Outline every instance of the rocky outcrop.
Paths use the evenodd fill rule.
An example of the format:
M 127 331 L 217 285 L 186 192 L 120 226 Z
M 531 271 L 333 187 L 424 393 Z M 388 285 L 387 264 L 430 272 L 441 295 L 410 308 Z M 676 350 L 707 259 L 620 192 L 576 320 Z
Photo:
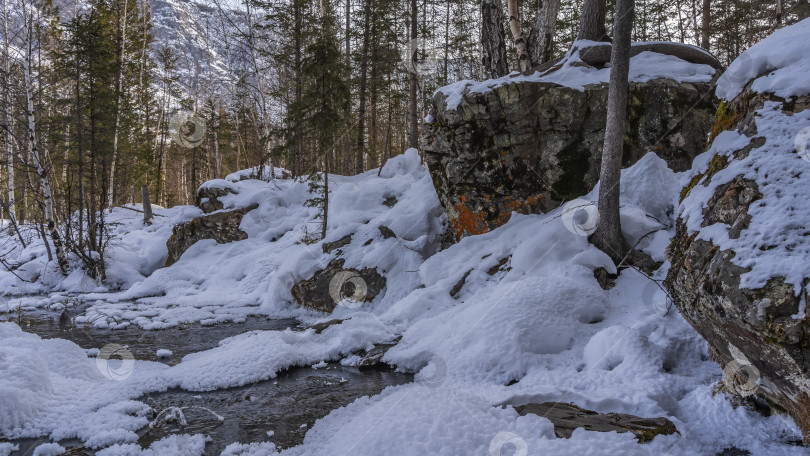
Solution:
M 548 402 L 546 403 L 533 403 L 514 407 L 520 416 L 534 414 L 548 419 L 553 423 L 555 435 L 559 438 L 570 438 L 576 428 L 582 428 L 589 431 L 602 432 L 632 433 L 641 444 L 651 441 L 658 435 L 668 435 L 678 432 L 674 424 L 666 418 L 641 418 L 633 415 L 614 413 L 602 414 L 581 408 L 573 404 L 557 402 Z
M 211 213 L 224 208 L 223 203 L 218 198 L 231 194 L 236 194 L 237 192 L 230 186 L 225 186 L 203 185 L 198 189 L 195 201 L 195 205 L 201 208 L 204 213 Z
M 677 231 L 667 252 L 671 265 L 666 284 L 676 305 L 688 322 L 708 341 L 712 358 L 723 367 L 725 385 L 732 393 L 763 398 L 778 410 L 788 411 L 803 432 L 806 443 L 810 441 L 810 322 L 802 308 L 802 301 L 807 302 L 807 287 L 809 272 L 797 271 L 805 277 L 799 291 L 783 277 L 774 275 L 760 288 L 741 287 L 741 276 L 761 265 L 771 269 L 773 263 L 788 260 L 782 252 L 768 259 L 768 251 L 778 249 L 776 245 L 755 246 L 757 256 L 743 268 L 737 260 L 740 253 L 722 243 L 742 240 L 754 221 L 751 209 L 754 205 L 761 209 L 774 203 L 779 193 L 792 194 L 805 183 L 787 176 L 779 185 L 792 185 L 796 187 L 771 187 L 767 190 L 741 166 L 757 168 L 761 164 L 778 159 L 780 154 L 795 161 L 799 175 L 810 166 L 795 156 L 793 138 L 783 134 L 781 125 L 776 127 L 777 134 L 762 133 L 763 125 L 757 125 L 761 108 L 770 111 L 775 107 L 789 119 L 796 113 L 810 107 L 810 97 L 785 100 L 772 96 L 747 92 L 720 108 L 714 135 L 731 128 L 749 138 L 747 145 L 736 150 L 724 150 L 722 145 L 715 148 L 718 152 L 702 172 L 697 172 L 682 194 L 682 214 L 677 223 Z M 789 239 L 796 244 L 788 248 L 798 255 L 804 250 L 800 244 L 810 242 L 807 233 L 795 239 L 787 235 L 794 228 L 788 213 L 765 222 L 768 232 L 756 231 L 758 238 Z M 702 212 L 700 227 L 689 226 L 683 215 L 684 208 Z M 727 231 L 729 241 L 699 234 L 710 225 L 716 234 L 718 225 Z M 796 206 L 797 214 L 805 210 Z
M 430 120 L 425 126 L 423 142 L 426 159 L 440 200 L 448 215 L 455 238 L 489 231 L 505 223 L 514 211 L 522 213 L 546 212 L 558 206 L 561 201 L 573 199 L 587 193 L 598 180 L 606 114 L 607 84 L 587 85 L 583 91 L 547 82 L 524 81 L 508 83 L 484 92 L 464 91 L 457 109 L 447 109 L 447 96 L 440 91 L 433 96 Z M 669 80 L 656 80 L 646 83 L 632 83 L 629 96 L 627 135 L 623 164 L 628 167 L 649 151 L 654 151 L 676 171 L 689 170 L 692 159 L 705 150 L 706 137 L 712 126 L 716 109 L 712 83 L 680 83 Z
M 166 266 L 170 266 L 176 262 L 184 252 L 199 240 L 212 239 L 221 244 L 247 239 L 248 235 L 239 228 L 243 217 L 246 213 L 258 207 L 258 205 L 254 204 L 248 207 L 206 215 L 178 225 L 173 228 L 173 232 L 167 243 L 168 255 Z
M 359 270 L 350 268 L 344 268 L 344 259 L 333 259 L 326 268 L 315 273 L 311 278 L 297 282 L 292 288 L 291 292 L 296 302 L 302 306 L 325 312 L 332 312 L 337 305 L 343 303 L 348 307 L 359 306 L 366 302 L 372 302 L 377 295 L 385 288 L 386 279 L 373 268 L 364 268 Z

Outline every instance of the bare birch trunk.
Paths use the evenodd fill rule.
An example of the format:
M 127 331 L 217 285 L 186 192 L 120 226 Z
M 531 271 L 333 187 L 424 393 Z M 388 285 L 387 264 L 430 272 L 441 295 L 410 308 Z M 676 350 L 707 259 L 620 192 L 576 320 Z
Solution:
M 33 18 L 26 14 L 27 37 L 26 42 L 26 54 L 23 62 L 27 112 L 27 130 L 31 155 L 38 176 L 41 182 L 43 195 L 45 221 L 56 251 L 57 261 L 62 274 L 67 274 L 68 266 L 60 236 L 57 230 L 54 218 L 53 201 L 50 182 L 40 156 L 40 152 L 37 147 L 36 136 L 36 128 L 33 103 L 33 93 L 31 69 L 31 61 L 33 50 L 33 37 L 34 31 Z
M 509 15 L 509 25 L 516 49 L 518 66 L 519 71 L 524 72 L 530 69 L 531 65 L 527 49 L 526 42 L 522 35 L 521 30 L 517 0 L 507 0 L 508 11 Z

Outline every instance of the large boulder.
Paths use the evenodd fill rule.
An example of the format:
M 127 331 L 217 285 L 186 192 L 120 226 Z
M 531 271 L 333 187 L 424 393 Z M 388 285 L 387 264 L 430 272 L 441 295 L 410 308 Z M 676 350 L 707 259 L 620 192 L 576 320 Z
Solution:
M 806 314 L 807 285 L 810 280 L 810 235 L 807 224 L 810 213 L 810 157 L 807 153 L 807 140 L 810 136 L 810 97 L 803 95 L 786 99 L 752 90 L 752 83 L 728 78 L 746 88 L 721 106 L 713 133 L 716 137 L 709 151 L 695 160 L 690 181 L 682 193 L 676 234 L 667 252 L 671 264 L 666 283 L 675 303 L 685 318 L 708 341 L 712 358 L 722 366 L 726 387 L 733 393 L 761 398 L 792 416 L 802 431 L 806 442 L 810 442 L 810 322 Z M 736 89 L 724 87 L 722 93 L 739 93 Z
M 440 200 L 448 215 L 456 241 L 466 234 L 478 234 L 492 230 L 508 221 L 513 211 L 524 213 L 547 212 L 565 201 L 588 193 L 598 181 L 606 115 L 608 84 L 602 83 L 585 85 L 583 90 L 523 76 L 488 90 L 457 87 L 456 95 L 445 90 L 437 91 L 432 100 L 431 112 L 424 130 L 424 153 Z M 707 135 L 713 123 L 716 106 L 711 82 L 678 82 L 667 79 L 632 83 L 629 94 L 628 119 L 623 166 L 630 166 L 649 151 L 654 151 L 676 171 L 687 171 L 693 158 L 704 151 Z
M 312 277 L 295 283 L 291 290 L 291 294 L 299 305 L 324 312 L 332 312 L 338 304 L 343 304 L 350 307 L 359 306 L 366 302 L 372 302 L 386 286 L 386 279 L 374 268 L 355 269 L 351 268 L 344 268 L 345 259 L 333 259 L 326 268 L 316 272 Z
M 188 222 L 177 225 L 173 229 L 172 235 L 167 242 L 168 255 L 166 266 L 170 266 L 176 262 L 185 251 L 198 241 L 205 239 L 212 239 L 221 244 L 247 239 L 249 235 L 239 228 L 243 217 L 247 212 L 257 208 L 257 203 L 250 206 L 228 211 L 223 211 L 196 218 Z

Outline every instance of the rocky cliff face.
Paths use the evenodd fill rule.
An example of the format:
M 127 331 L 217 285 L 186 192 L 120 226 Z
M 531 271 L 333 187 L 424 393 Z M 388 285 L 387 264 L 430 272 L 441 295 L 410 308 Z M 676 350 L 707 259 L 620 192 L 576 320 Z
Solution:
M 607 83 L 586 85 L 582 91 L 550 82 L 519 80 L 484 92 L 465 90 L 457 107 L 448 109 L 448 97 L 442 91 L 435 93 L 423 140 L 425 154 L 439 198 L 449 217 L 456 240 L 466 235 L 487 232 L 507 222 L 513 211 L 524 213 L 546 212 L 563 202 L 585 194 L 597 184 L 606 115 Z M 693 158 L 704 151 L 707 135 L 712 125 L 716 109 L 712 83 L 680 83 L 670 80 L 659 79 L 648 82 L 631 83 L 626 146 L 623 165 L 629 166 L 652 149 L 676 171 L 688 170 Z
M 810 442 L 810 323 L 805 312 L 809 271 L 805 262 L 810 243 L 810 233 L 801 221 L 808 213 L 806 177 L 802 183 L 802 175 L 810 172 L 810 160 L 801 153 L 807 146 L 797 141 L 810 123 L 810 97 L 806 96 L 785 100 L 772 95 L 753 93 L 750 89 L 719 109 L 714 134 L 719 134 L 709 152 L 696 160 L 692 181 L 683 191 L 677 233 L 668 250 L 668 257 L 672 264 L 666 283 L 676 305 L 684 316 L 709 342 L 711 356 L 723 367 L 725 383 L 731 392 L 745 396 L 755 395 L 788 412 L 803 431 L 806 442 Z

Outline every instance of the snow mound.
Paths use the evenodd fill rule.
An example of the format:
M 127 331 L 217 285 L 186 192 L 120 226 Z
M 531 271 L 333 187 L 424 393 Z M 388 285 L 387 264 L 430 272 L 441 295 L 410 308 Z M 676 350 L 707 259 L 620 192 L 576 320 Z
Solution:
M 810 80 L 807 76 L 810 72 L 810 56 L 807 44 L 810 40 L 810 17 L 796 24 L 780 29 L 741 54 L 718 80 L 716 94 L 720 99 L 731 100 L 738 96 L 753 79 L 751 90 L 760 93 L 770 93 L 783 98 L 804 95 L 810 93 Z

